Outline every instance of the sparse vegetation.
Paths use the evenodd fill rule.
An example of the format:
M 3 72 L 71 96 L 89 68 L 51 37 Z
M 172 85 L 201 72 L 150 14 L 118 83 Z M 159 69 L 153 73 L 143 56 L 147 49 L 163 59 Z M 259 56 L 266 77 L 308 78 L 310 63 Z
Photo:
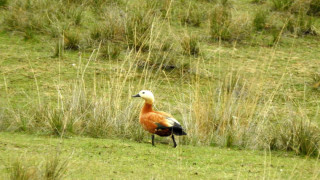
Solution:
M 192 36 L 187 35 L 182 39 L 181 44 L 181 45 L 185 54 L 189 55 L 193 55 L 195 56 L 199 55 L 200 52 L 199 41 L 195 36 L 191 35 Z
M 7 171 L 8 169 L 10 179 L 15 180 L 35 180 L 39 179 L 54 180 L 58 180 L 63 179 L 63 178 L 66 174 L 68 166 L 68 159 L 64 160 L 61 160 L 59 156 L 55 154 L 55 156 L 48 158 L 45 163 L 44 167 L 43 168 L 41 164 L 36 165 L 32 164 L 32 159 L 24 157 L 17 158 L 14 160 L 10 160 L 12 161 L 8 164 L 7 165 Z
M 24 132 L 48 134 L 61 137 L 80 135 L 95 137 L 133 139 L 141 143 L 146 135 L 138 123 L 140 104 L 129 97 L 142 89 L 150 89 L 161 98 L 166 99 L 156 104 L 156 108 L 162 108 L 171 112 L 182 122 L 190 136 L 183 137 L 182 144 L 210 145 L 256 149 L 266 149 L 292 151 L 300 155 L 319 156 L 319 108 L 318 91 L 310 91 L 319 88 L 319 77 L 311 75 L 319 65 L 319 22 L 317 1 L 304 2 L 289 0 L 276 0 L 255 4 L 244 2 L 222 0 L 218 1 L 151 1 L 143 0 L 125 1 L 60 1 L 53 3 L 48 0 L 39 1 L 33 0 L 28 1 L 17 0 L 13 1 L 0 1 L 0 21 L 2 26 L 1 47 L 7 47 L 7 51 L 0 51 L 0 90 L 5 93 L 0 93 L 0 131 Z M 16 164 L 18 176 L 28 176 L 29 170 L 21 164 Z M 56 176 L 48 170 L 48 176 Z M 20 42 L 20 37 L 28 41 Z

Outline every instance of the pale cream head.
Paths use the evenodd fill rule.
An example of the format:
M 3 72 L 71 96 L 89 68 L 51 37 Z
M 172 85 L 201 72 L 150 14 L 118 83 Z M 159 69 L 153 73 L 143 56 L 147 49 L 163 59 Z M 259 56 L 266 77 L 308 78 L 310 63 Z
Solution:
M 154 100 L 154 96 L 152 92 L 148 90 L 142 90 L 136 95 L 132 97 L 142 97 L 147 103 L 152 104 L 153 104 Z

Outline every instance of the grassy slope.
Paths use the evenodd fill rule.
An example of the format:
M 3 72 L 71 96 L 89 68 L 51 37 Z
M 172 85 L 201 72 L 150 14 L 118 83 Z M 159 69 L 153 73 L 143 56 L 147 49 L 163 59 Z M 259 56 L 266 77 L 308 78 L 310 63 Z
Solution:
M 319 166 L 317 160 L 298 157 L 290 153 L 280 152 L 269 152 L 242 150 L 235 150 L 205 147 L 181 146 L 177 149 L 173 149 L 167 145 L 159 144 L 155 149 L 146 143 L 142 144 L 125 140 L 81 138 L 62 139 L 29 135 L 5 133 L 0 133 L 0 160 L 6 163 L 10 161 L 9 157 L 22 156 L 28 156 L 34 162 L 43 162 L 46 156 L 53 154 L 57 146 L 62 148 L 62 157 L 68 157 L 73 153 L 70 164 L 68 178 L 73 179 L 88 179 L 95 177 L 102 179 L 106 177 L 117 179 L 122 178 L 130 179 L 136 177 L 147 179 L 162 179 L 174 177 L 178 179 L 211 178 L 221 179 L 223 178 L 234 179 L 238 177 L 242 179 L 251 178 L 288 179 L 319 178 Z M 312 74 L 318 72 L 320 67 L 319 54 L 319 37 L 303 37 L 295 39 L 289 36 L 284 36 L 279 47 L 275 48 L 264 45 L 260 46 L 255 43 L 243 45 L 239 44 L 234 48 L 229 44 L 221 46 L 216 43 L 204 41 L 200 43 L 203 54 L 201 61 L 201 73 L 213 78 L 208 80 L 224 81 L 219 72 L 225 73 L 231 70 L 238 70 L 249 78 L 261 75 L 263 79 L 262 83 L 272 92 L 280 84 L 275 100 L 281 107 L 292 105 L 285 100 L 289 99 L 300 105 L 313 118 L 318 121 L 316 114 L 319 106 L 318 92 L 311 91 Z M 33 105 L 37 100 L 37 89 L 34 77 L 33 69 L 37 78 L 42 101 L 56 103 L 57 91 L 57 85 L 67 88 L 77 75 L 77 69 L 72 65 L 79 62 L 78 52 L 65 51 L 65 57 L 61 60 L 52 57 L 56 43 L 48 37 L 38 36 L 33 39 L 26 41 L 20 36 L 14 36 L 6 33 L 0 35 L 0 106 L 7 105 L 17 107 Z M 182 90 L 190 94 L 188 84 L 182 87 L 184 80 L 170 76 L 170 72 L 167 72 L 169 81 L 163 76 L 156 79 L 156 87 L 158 92 L 171 92 L 161 94 L 157 99 L 157 104 L 166 108 L 162 110 L 174 109 L 175 103 L 172 96 L 178 96 Z M 87 71 L 86 84 L 92 84 L 93 70 L 99 73 L 99 79 L 107 79 L 112 70 L 118 66 L 117 62 L 103 61 L 90 63 Z M 245 1 L 240 1 L 239 6 L 251 11 L 253 5 Z M 0 163 L 0 179 L 5 177 L 3 163 Z M 89 54 L 83 54 L 83 65 L 87 61 Z M 188 57 L 181 56 L 182 61 L 189 61 Z M 197 59 L 189 58 L 192 63 L 196 64 Z M 162 99 L 170 102 L 164 107 Z M 180 119 L 177 112 L 170 111 Z M 207 80 L 204 78 L 202 82 L 205 86 Z
M 280 179 L 318 179 L 320 175 L 318 170 L 320 167 L 318 160 L 299 157 L 289 153 L 223 149 L 212 147 L 198 147 L 181 145 L 174 149 L 169 144 L 158 144 L 153 148 L 149 142 L 139 143 L 131 141 L 114 139 L 97 139 L 80 137 L 76 137 L 65 139 L 60 138 L 13 133 L 6 133 L 2 132 L 0 135 L 0 178 L 6 178 L 6 170 L 4 165 L 16 157 L 27 157 L 29 164 L 36 164 L 43 163 L 45 158 L 55 153 L 56 149 L 60 149 L 61 155 L 64 159 L 71 157 L 68 168 L 67 179 L 131 179 L 135 178 L 144 179 L 165 179 L 169 178 L 178 179 L 250 179 L 257 178 Z

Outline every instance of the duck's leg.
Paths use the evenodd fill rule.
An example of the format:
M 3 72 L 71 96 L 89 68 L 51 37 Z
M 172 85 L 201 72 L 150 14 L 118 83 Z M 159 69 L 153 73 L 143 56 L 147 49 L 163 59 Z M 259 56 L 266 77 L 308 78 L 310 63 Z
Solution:
M 172 139 L 174 144 L 173 146 L 175 149 L 177 145 L 173 134 L 172 135 Z
M 156 146 L 154 144 L 154 139 L 155 137 L 153 133 L 152 136 L 152 146 Z

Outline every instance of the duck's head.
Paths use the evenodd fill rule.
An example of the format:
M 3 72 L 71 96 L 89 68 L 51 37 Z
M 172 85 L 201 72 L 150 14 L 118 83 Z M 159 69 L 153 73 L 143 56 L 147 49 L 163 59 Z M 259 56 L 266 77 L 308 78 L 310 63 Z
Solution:
M 131 97 L 139 97 L 143 98 L 146 102 L 146 103 L 153 104 L 154 100 L 154 96 L 152 92 L 148 90 L 141 90 L 139 93 Z

